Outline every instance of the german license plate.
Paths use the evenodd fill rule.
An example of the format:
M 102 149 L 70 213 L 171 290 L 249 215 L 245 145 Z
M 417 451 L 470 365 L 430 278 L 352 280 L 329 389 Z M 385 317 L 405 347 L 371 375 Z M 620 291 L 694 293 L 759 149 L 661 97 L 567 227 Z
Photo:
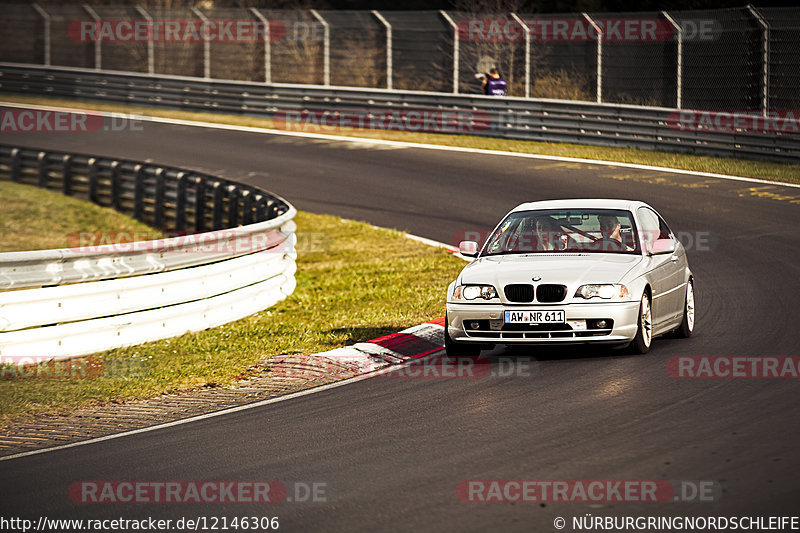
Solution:
M 505 310 L 505 323 L 512 324 L 520 324 L 518 323 L 531 324 L 565 323 L 565 310 Z

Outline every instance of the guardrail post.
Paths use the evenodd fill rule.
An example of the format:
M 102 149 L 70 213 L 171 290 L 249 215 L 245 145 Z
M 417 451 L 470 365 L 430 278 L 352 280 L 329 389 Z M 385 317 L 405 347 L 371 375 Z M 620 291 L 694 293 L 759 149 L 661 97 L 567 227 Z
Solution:
M 11 158 L 10 163 L 10 176 L 12 181 L 17 183 L 21 181 L 21 152 L 19 148 L 12 148 L 10 155 Z
M 523 28 L 525 35 L 525 97 L 530 98 L 530 84 L 531 74 L 530 70 L 531 58 L 531 31 L 529 27 L 517 14 L 512 12 L 511 17 Z
M 594 29 L 597 34 L 597 50 L 596 54 L 597 58 L 596 60 L 597 68 L 596 77 L 597 75 L 596 96 L 596 103 L 602 103 L 602 51 L 603 35 L 602 30 L 598 24 L 585 12 L 581 13 Z
M 312 16 L 323 25 L 324 38 L 323 53 L 323 83 L 326 87 L 330 85 L 330 27 L 328 22 L 318 13 L 316 9 L 309 9 Z
M 175 216 L 175 221 L 174 223 L 176 232 L 184 232 L 186 225 L 186 172 L 179 172 L 176 177 L 176 193 Z
M 64 155 L 62 158 L 62 193 L 64 196 L 68 196 L 71 194 L 72 184 L 72 155 Z
M 43 188 L 47 188 L 48 175 L 47 162 L 47 152 L 39 152 L 37 156 L 37 183 L 38 187 Z
M 460 43 L 460 38 L 457 26 L 451 17 L 447 14 L 445 10 L 439 10 L 440 14 L 451 27 L 453 31 L 454 42 L 453 47 L 453 93 L 458 94 L 459 92 L 459 65 Z
M 87 162 L 88 193 L 89 199 L 92 203 L 99 204 L 100 202 L 97 193 L 98 184 L 97 167 L 97 162 L 96 158 L 89 158 Z
M 265 220 L 267 215 L 266 208 L 266 198 L 259 194 L 255 199 L 256 207 L 256 211 L 255 215 L 258 222 Z
M 210 43 L 210 40 L 204 36 L 204 31 L 200 30 L 200 35 L 203 40 L 204 52 L 203 66 L 204 74 L 204 78 L 209 79 L 211 78 Z M 209 20 L 197 7 L 190 7 L 191 11 L 203 22 L 202 26 L 204 27 Z
M 683 45 L 683 28 L 669 15 L 667 11 L 662 11 L 662 14 L 665 18 L 673 27 L 677 34 L 676 82 L 676 108 L 681 109 L 682 107 L 682 81 Z
M 44 45 L 44 66 L 51 66 L 51 18 L 47 12 L 37 3 L 31 5 L 35 11 L 42 17 L 44 25 L 44 33 L 43 37 Z
M 391 90 L 393 87 L 393 73 L 392 50 L 392 25 L 376 10 L 372 10 L 372 14 L 382 23 L 386 32 L 386 80 L 387 89 Z
M 195 230 L 199 232 L 205 230 L 205 208 L 206 186 L 205 180 L 201 177 L 197 175 L 195 183 L 195 218 L 194 222 Z
M 222 229 L 223 225 L 223 195 L 224 191 L 220 182 L 216 181 L 210 186 L 212 187 L 213 207 L 213 213 L 212 217 L 213 221 L 213 229 L 216 230 Z
M 144 166 L 138 163 L 134 168 L 135 177 L 134 186 L 134 209 L 133 216 L 136 220 L 143 221 L 144 217 L 144 181 L 145 175 Z
M 121 173 L 120 162 L 115 160 L 110 163 L 110 183 L 111 189 L 110 193 L 111 201 L 111 206 L 114 210 L 119 211 L 121 210 Z
M 150 38 L 147 40 L 148 72 L 151 76 L 155 72 L 154 49 L 154 38 Z M 138 5 L 135 8 L 140 15 L 152 26 L 153 22 L 153 18 L 149 14 L 142 6 Z
M 268 84 L 272 84 L 271 73 L 271 30 L 269 22 L 263 14 L 254 7 L 249 8 L 253 16 L 257 17 L 264 26 L 264 66 L 265 76 L 264 81 Z
M 240 191 L 238 187 L 234 186 L 228 186 L 228 227 L 234 227 L 238 225 L 238 217 Z
M 748 4 L 746 7 L 751 14 L 757 21 L 762 28 L 762 46 L 763 52 L 762 63 L 763 67 L 762 96 L 761 108 L 763 116 L 767 116 L 769 109 L 769 78 L 770 48 L 769 44 L 770 38 L 770 26 L 768 22 L 754 6 Z
M 94 56 L 95 70 L 102 70 L 102 39 L 99 33 L 96 32 L 94 42 Z M 84 4 L 83 7 L 85 11 L 89 14 L 98 26 L 101 19 L 93 8 L 89 4 Z
M 242 225 L 247 225 L 253 223 L 253 199 L 254 195 L 250 190 L 245 190 L 242 192 L 243 202 L 243 208 Z
M 165 193 L 164 172 L 165 172 L 163 168 L 158 168 L 155 172 L 155 185 L 154 208 L 153 226 L 159 229 L 163 228 L 164 199 Z

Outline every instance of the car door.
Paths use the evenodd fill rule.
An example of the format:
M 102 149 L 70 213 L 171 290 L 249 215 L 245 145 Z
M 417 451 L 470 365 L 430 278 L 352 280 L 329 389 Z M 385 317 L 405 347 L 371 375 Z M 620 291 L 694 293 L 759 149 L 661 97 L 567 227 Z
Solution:
M 679 292 L 676 287 L 676 263 L 680 262 L 672 251 L 650 255 L 654 243 L 661 236 L 669 236 L 669 230 L 655 211 L 646 207 L 640 207 L 637 211 L 644 249 L 648 256 L 648 276 L 652 289 L 652 310 L 655 330 L 673 318 L 675 313 L 674 293 Z

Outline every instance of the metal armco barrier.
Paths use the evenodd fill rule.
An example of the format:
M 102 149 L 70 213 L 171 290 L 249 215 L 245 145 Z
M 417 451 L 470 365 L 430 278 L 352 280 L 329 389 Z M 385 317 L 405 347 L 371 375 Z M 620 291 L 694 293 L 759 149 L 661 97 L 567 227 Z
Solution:
M 374 117 L 398 116 L 406 120 L 409 112 L 425 110 L 438 114 L 433 126 L 419 125 L 422 131 L 463 134 L 547 142 L 561 142 L 618 147 L 627 147 L 729 157 L 737 157 L 793 163 L 800 159 L 800 132 L 773 128 L 768 131 L 734 123 L 730 116 L 713 114 L 698 127 L 682 128 L 680 117 L 703 112 L 681 109 L 540 99 L 507 98 L 439 93 L 278 84 L 203 79 L 186 77 L 0 63 L 0 92 L 22 93 L 194 111 L 209 111 L 281 119 L 275 126 L 307 132 L 305 118 L 333 120 L 337 128 L 347 126 L 336 118 L 351 115 Z M 310 131 L 332 130 L 324 125 Z M 300 123 L 292 122 L 291 117 L 299 117 Z M 752 120 L 764 120 L 753 113 Z M 722 116 L 722 124 L 714 124 Z
M 112 231 L 72 235 L 75 246 L 63 249 L 0 253 L 0 361 L 23 361 L 27 358 L 65 358 L 174 336 L 227 323 L 268 308 L 292 293 L 295 287 L 295 208 L 284 200 L 258 188 L 207 175 L 171 167 L 79 154 L 43 151 L 0 145 L 0 177 L 19 183 L 48 188 L 114 208 L 175 235 L 151 241 L 123 242 Z

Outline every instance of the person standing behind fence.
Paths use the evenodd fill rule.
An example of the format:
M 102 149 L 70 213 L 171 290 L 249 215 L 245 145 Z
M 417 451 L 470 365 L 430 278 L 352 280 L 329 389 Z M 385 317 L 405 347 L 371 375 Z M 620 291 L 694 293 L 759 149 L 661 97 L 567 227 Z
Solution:
M 493 66 L 489 71 L 489 73 L 484 76 L 483 83 L 483 88 L 484 94 L 492 96 L 506 96 L 507 86 L 506 81 L 502 78 L 497 68 Z

